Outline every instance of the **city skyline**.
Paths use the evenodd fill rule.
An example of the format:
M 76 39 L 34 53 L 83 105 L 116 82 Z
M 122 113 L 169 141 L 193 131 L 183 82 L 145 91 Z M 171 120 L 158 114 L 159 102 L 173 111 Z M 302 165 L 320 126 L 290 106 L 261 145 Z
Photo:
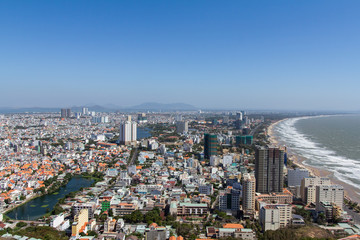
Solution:
M 2 88 L 0 96 L 0 107 L 61 107 L 82 106 L 94 103 L 98 105 L 134 106 L 146 102 L 173 103 L 186 103 L 202 109 L 224 109 L 327 110 L 359 111 L 354 103 L 359 101 L 357 90 L 360 86 L 358 79 L 360 73 L 355 64 L 359 62 L 360 50 L 358 44 L 360 36 L 355 30 L 360 22 L 357 10 L 360 5 L 358 1 L 297 1 L 293 2 L 279 1 L 237 2 L 203 1 L 156 1 L 118 2 L 82 1 L 66 3 L 58 1 L 17 2 L 5 1 L 0 4 L 0 22 L 2 33 L 0 40 L 0 64 Z

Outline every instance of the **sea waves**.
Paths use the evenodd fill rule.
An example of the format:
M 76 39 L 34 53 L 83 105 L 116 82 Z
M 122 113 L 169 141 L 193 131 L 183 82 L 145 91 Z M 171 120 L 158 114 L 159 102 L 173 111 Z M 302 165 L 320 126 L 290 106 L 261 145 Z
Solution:
M 305 160 L 303 164 L 319 168 L 333 172 L 335 177 L 341 181 L 360 189 L 360 164 L 359 160 L 352 159 L 346 158 L 348 157 L 338 155 L 335 151 L 324 146 L 319 142 L 315 142 L 313 136 L 307 135 L 299 131 L 296 127 L 296 122 L 315 117 L 303 117 L 299 118 L 291 118 L 283 121 L 275 125 L 273 129 L 274 135 L 280 143 L 286 146 L 290 154 L 292 153 L 304 158 Z M 319 118 L 323 116 L 315 116 Z

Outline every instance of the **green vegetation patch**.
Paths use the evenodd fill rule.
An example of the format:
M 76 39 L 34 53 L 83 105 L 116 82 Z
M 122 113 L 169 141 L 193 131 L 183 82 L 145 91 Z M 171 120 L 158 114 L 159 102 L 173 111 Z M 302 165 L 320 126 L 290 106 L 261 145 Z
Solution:
M 10 232 L 14 235 L 26 236 L 31 238 L 31 237 L 40 239 L 53 240 L 66 240 L 70 239 L 66 236 L 65 232 L 57 231 L 56 229 L 46 226 L 33 226 L 31 227 L 27 227 L 27 228 L 16 231 L 14 231 Z

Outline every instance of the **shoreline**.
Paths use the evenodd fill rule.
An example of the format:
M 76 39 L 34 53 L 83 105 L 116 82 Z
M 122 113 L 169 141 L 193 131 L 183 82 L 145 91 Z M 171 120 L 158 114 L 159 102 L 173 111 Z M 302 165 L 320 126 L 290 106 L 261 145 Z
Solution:
M 74 176 L 73 174 L 70 179 L 67 179 L 61 183 L 61 185 L 57 188 L 50 192 L 40 193 L 42 194 L 36 194 L 28 199 L 27 199 L 23 202 L 15 206 L 12 206 L 11 209 L 5 209 L 7 210 L 3 212 L 3 215 L 10 219 L 11 220 L 15 220 L 17 219 L 13 219 L 8 216 L 9 213 L 33 200 L 34 200 L 43 196 L 49 195 L 54 193 L 58 191 L 61 187 L 65 186 Z M 45 216 L 46 214 L 36 219 L 34 220 L 38 220 Z M 54 209 L 55 205 L 51 210 L 50 212 Z M 57 204 L 59 202 L 58 200 Z
M 63 187 L 64 187 L 74 178 L 79 177 L 83 177 L 82 175 L 83 174 L 72 174 L 70 178 L 64 180 L 61 185 L 57 188 L 50 192 L 48 192 L 38 195 L 36 195 L 30 198 L 18 205 L 13 207 L 12 209 L 8 209 L 2 214 L 11 220 L 18 220 L 16 219 L 14 219 L 8 216 L 9 213 L 26 204 L 31 201 L 44 196 L 51 195 L 56 192 Z M 45 219 L 49 217 L 49 213 L 50 213 L 54 210 L 56 205 L 59 204 L 60 200 L 66 197 L 66 194 L 64 197 L 59 199 L 49 212 L 35 219 L 34 220 L 34 221 L 38 221 L 44 218 L 45 216 Z M 75 191 L 67 193 L 67 194 L 74 193 L 78 192 L 80 190 L 76 190 L 78 191 Z M 95 183 L 95 181 L 92 176 L 88 177 L 89 178 L 93 180 Z M 19 220 L 21 220 L 21 219 L 17 219 Z M 88 178 L 86 177 L 83 178 Z
M 274 122 L 270 124 L 267 130 L 267 134 L 269 137 L 270 144 L 277 147 L 286 147 L 288 156 L 288 159 L 292 161 L 296 165 L 300 168 L 308 169 L 310 176 L 327 177 L 331 180 L 332 184 L 341 185 L 344 189 L 344 194 L 345 198 L 349 199 L 352 201 L 359 203 L 360 201 L 360 195 L 356 192 L 360 192 L 357 188 L 338 179 L 334 176 L 334 172 L 305 164 L 304 161 L 307 159 L 292 152 L 291 149 L 287 148 L 286 145 L 281 145 L 278 140 L 273 133 L 273 128 L 278 124 L 289 119 L 290 118 L 287 118 Z

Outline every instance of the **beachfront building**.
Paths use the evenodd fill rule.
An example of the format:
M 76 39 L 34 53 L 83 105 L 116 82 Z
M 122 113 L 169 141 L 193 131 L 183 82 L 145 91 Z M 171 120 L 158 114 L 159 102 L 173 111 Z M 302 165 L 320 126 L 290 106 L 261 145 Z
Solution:
M 301 182 L 303 178 L 309 177 L 309 171 L 306 169 L 297 168 L 295 169 L 288 169 L 288 186 L 301 186 Z
M 333 203 L 327 202 L 319 202 L 316 206 L 316 211 L 319 213 L 323 213 L 325 216 L 327 221 L 332 221 L 339 218 L 341 215 L 342 210 L 341 209 L 340 207 Z
M 302 178 L 301 187 L 301 195 L 302 201 L 308 205 L 308 204 L 315 203 L 316 201 L 316 186 L 329 185 L 331 185 L 331 182 L 329 178 L 315 177 L 308 177 L 303 179 Z
M 283 192 L 283 179 L 284 157 L 284 151 L 278 148 L 258 147 L 255 153 L 255 170 L 256 188 L 256 192 L 264 193 L 277 192 Z
M 343 209 L 344 194 L 344 189 L 342 186 L 338 185 L 324 185 L 320 186 L 316 186 L 316 209 L 319 210 L 319 207 L 321 202 L 327 202 L 331 204 L 334 204 L 340 208 Z

